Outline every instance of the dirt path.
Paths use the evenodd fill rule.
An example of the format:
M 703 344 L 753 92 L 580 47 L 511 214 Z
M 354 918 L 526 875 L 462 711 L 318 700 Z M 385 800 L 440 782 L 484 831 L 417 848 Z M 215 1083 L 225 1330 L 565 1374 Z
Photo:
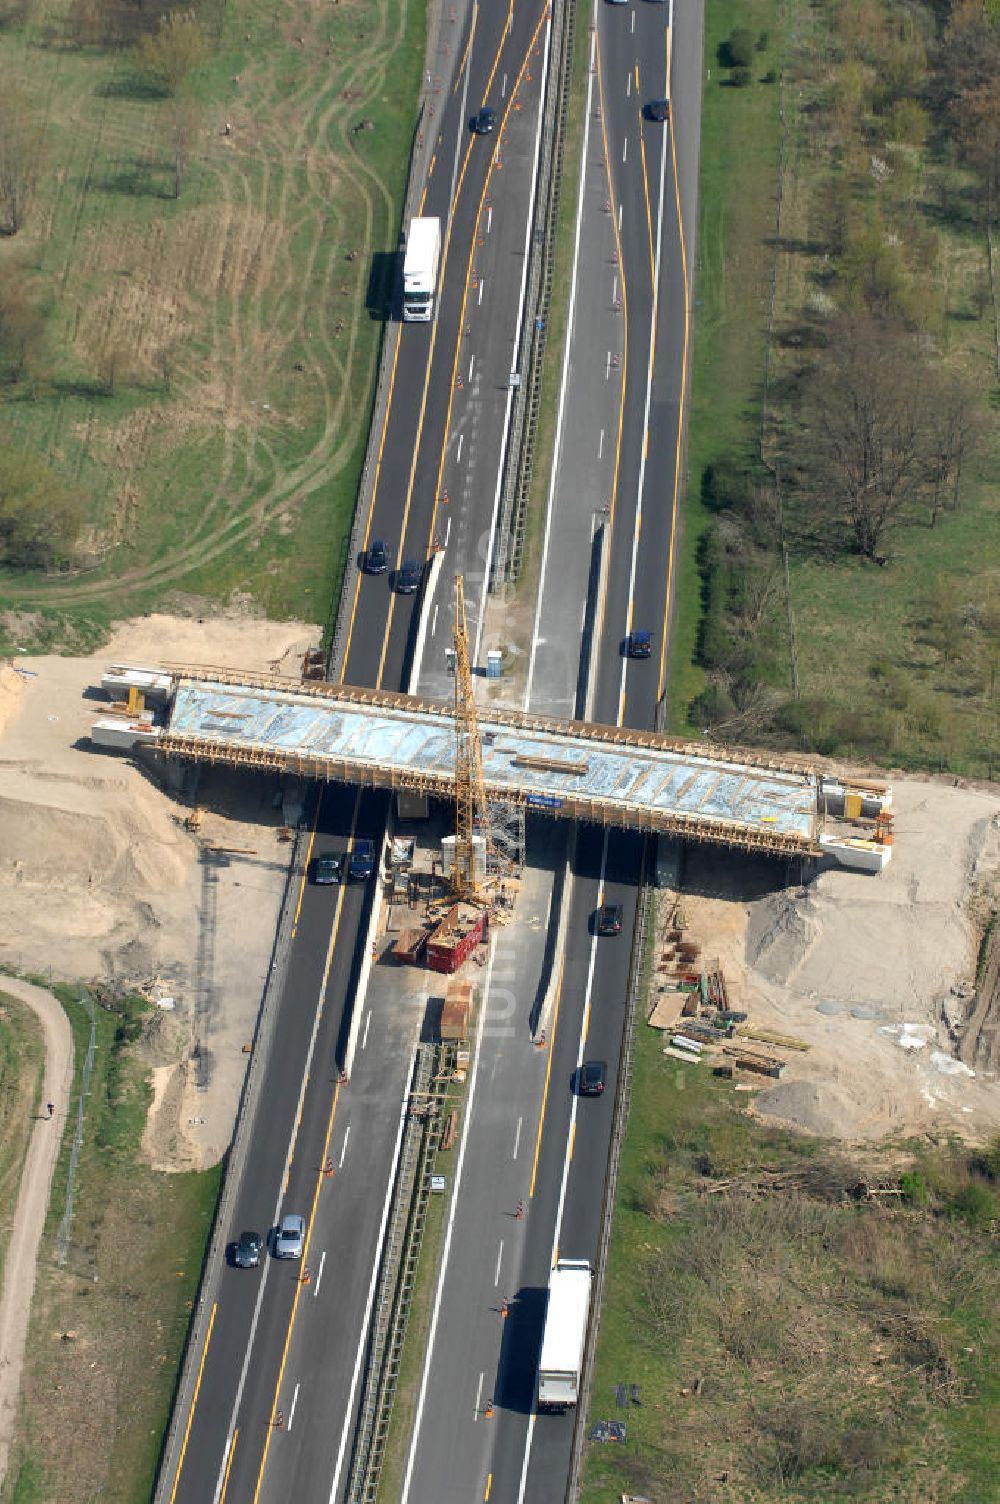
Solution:
M 67 1116 L 73 1064 L 73 1042 L 69 1022 L 58 1000 L 45 989 L 8 977 L 2 977 L 0 989 L 31 1007 L 42 1025 L 45 1047 L 45 1069 L 40 1109 L 25 1159 L 0 1296 L 0 1487 L 5 1476 L 15 1426 L 23 1357 L 36 1271 L 38 1249 L 44 1225 L 53 1172 Z M 48 1121 L 46 1103 L 55 1104 L 55 1117 Z

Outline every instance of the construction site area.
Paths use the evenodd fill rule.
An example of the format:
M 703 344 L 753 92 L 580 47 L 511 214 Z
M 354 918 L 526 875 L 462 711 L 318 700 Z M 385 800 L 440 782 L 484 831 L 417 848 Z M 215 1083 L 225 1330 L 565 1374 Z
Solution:
M 113 665 L 205 658 L 225 672 L 185 680 L 188 705 L 204 704 L 217 744 L 221 710 L 252 704 L 288 728 L 317 715 L 359 735 L 374 706 L 296 679 L 314 636 L 303 625 L 154 618 L 123 626 L 109 649 L 93 658 L 21 658 L 0 673 L 0 800 L 5 830 L 0 879 L 6 924 L 0 962 L 19 971 L 140 988 L 154 1005 L 142 1045 L 154 1085 L 146 1152 L 162 1168 L 191 1168 L 220 1158 L 229 1141 L 260 991 L 269 961 L 273 924 L 288 876 L 287 833 L 301 817 L 306 784 L 287 768 L 254 769 L 253 760 L 134 759 L 94 752 L 93 721 L 149 728 L 179 677 L 168 671 L 139 716 L 129 714 L 129 687 L 95 688 Z M 656 947 L 655 1006 L 665 1048 L 706 1056 L 751 1090 L 755 1110 L 835 1138 L 870 1138 L 941 1123 L 969 1138 L 992 1131 L 1000 1098 L 994 1083 L 996 998 L 975 982 L 981 938 L 998 901 L 1000 802 L 991 789 L 893 775 L 894 843 L 885 843 L 884 780 L 854 788 L 835 766 L 782 775 L 764 765 L 758 772 L 792 811 L 824 788 L 858 819 L 856 839 L 893 857 L 877 874 L 761 859 L 765 841 L 726 846 L 703 840 L 687 844 L 680 918 L 663 894 Z M 454 896 L 448 881 L 457 841 L 438 820 L 386 847 L 376 945 L 400 987 L 445 998 L 449 976 L 474 983 L 490 925 L 516 916 L 517 870 L 532 791 L 550 774 L 521 766 L 524 800 L 490 805 L 489 834 L 507 845 L 490 856 L 488 905 Z M 453 810 L 456 727 L 446 706 L 402 713 L 450 767 Z M 525 754 L 520 729 L 491 711 L 480 727 L 484 771 Z M 478 815 L 466 819 L 464 860 L 475 869 Z M 701 748 L 704 774 L 719 786 L 728 769 Z M 649 749 L 636 737 L 634 748 L 611 740 L 609 757 L 646 756 Z M 245 925 L 246 902 L 254 904 L 255 926 Z M 704 1048 L 672 1043 L 678 1033 Z M 584 775 L 562 771 L 563 787 Z M 442 981 L 428 981 L 434 960 Z

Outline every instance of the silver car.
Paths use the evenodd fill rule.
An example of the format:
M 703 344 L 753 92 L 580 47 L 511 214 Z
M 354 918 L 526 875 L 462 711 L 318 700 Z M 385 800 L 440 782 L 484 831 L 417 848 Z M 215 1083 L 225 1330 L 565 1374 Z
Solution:
M 274 1257 L 279 1258 L 301 1259 L 303 1253 L 306 1227 L 304 1216 L 297 1214 L 285 1214 L 276 1232 L 274 1242 Z

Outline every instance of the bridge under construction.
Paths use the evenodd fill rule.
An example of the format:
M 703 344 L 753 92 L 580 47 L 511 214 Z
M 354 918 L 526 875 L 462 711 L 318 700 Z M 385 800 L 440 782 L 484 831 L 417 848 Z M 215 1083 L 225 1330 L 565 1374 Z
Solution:
M 891 791 L 884 783 L 833 776 L 796 759 L 682 741 L 660 734 L 549 718 L 496 707 L 482 707 L 479 716 L 483 776 L 487 797 L 572 820 L 659 833 L 780 856 L 830 856 L 845 865 L 877 872 L 892 856 Z M 94 743 L 127 750 L 143 743 L 168 756 L 258 770 L 281 771 L 311 779 L 454 799 L 456 772 L 456 739 L 453 706 L 395 693 L 205 667 L 113 665 L 102 685 L 121 708 L 150 705 L 139 714 L 103 718 L 91 728 Z

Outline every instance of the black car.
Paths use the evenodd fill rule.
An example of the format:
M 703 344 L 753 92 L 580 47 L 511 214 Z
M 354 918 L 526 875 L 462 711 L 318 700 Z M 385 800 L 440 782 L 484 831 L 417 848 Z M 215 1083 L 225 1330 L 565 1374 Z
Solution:
M 604 1093 L 606 1081 L 606 1061 L 586 1061 L 580 1068 L 578 1076 L 578 1092 L 580 1096 L 598 1096 Z
M 636 659 L 647 659 L 651 657 L 652 649 L 652 633 L 648 631 L 636 631 L 629 634 L 626 640 L 626 653 L 628 657 Z
M 596 911 L 595 922 L 595 929 L 598 936 L 616 936 L 621 933 L 623 920 L 623 907 L 619 904 L 604 904 Z
M 404 595 L 410 595 L 415 593 L 419 586 L 422 572 L 419 563 L 413 559 L 406 559 L 402 564 L 396 575 L 395 586 L 397 593 Z
M 253 1268 L 259 1266 L 263 1243 L 263 1239 L 256 1231 L 246 1230 L 241 1233 L 239 1238 L 231 1247 L 231 1259 L 234 1266 L 240 1268 Z
M 322 854 L 316 858 L 313 870 L 313 880 L 316 885 L 334 885 L 340 881 L 341 869 L 340 859 L 336 854 L 328 852 Z
M 389 565 L 387 545 L 383 540 L 377 539 L 372 541 L 365 555 L 364 568 L 366 573 L 376 575 L 385 573 L 388 569 Z
M 481 135 L 491 134 L 495 131 L 496 123 L 496 111 L 489 107 L 484 107 L 471 119 L 470 126 L 473 133 Z
M 350 856 L 349 867 L 349 874 L 352 879 L 365 880 L 371 877 L 374 870 L 374 847 L 371 840 L 364 838 L 357 838 L 353 843 Z
M 670 113 L 669 99 L 653 99 L 647 104 L 645 112 L 648 120 L 655 122 L 664 123 L 669 121 Z

